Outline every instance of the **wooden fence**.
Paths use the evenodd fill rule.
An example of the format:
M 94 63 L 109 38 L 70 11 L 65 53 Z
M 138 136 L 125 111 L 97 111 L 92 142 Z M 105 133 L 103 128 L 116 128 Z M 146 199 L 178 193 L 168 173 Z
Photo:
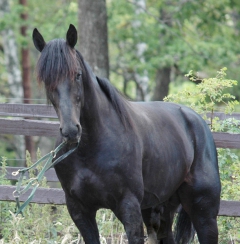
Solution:
M 0 127 L 0 134 L 26 135 L 27 136 L 39 136 L 54 137 L 58 134 L 59 126 L 56 114 L 52 106 L 44 105 L 20 104 L 0 104 Z M 58 204 L 60 205 L 65 204 L 65 199 L 63 190 L 58 188 L 38 188 L 32 201 L 32 202 L 46 204 Z M 215 133 L 214 131 L 213 136 L 217 147 L 222 148 L 233 148 L 240 149 L 240 134 L 220 133 Z M 222 200 L 221 202 L 219 215 L 224 216 L 231 216 L 240 217 L 240 201 L 228 201 Z M 14 201 L 13 192 L 15 190 L 15 186 L 4 185 L 0 185 L 0 201 Z M 55 173 L 54 169 L 50 169 L 45 175 L 48 182 L 58 182 L 58 179 Z M 235 118 L 240 120 L 240 113 L 235 113 L 230 116 L 222 113 L 213 114 L 221 119 Z M 13 167 L 7 167 L 7 171 L 6 178 L 10 180 L 17 180 L 18 177 L 12 176 L 12 172 L 19 168 Z M 20 200 L 24 201 L 28 198 L 29 191 L 22 196 Z M 24 119 L 25 117 L 31 119 Z M 47 121 L 42 119 L 49 119 Z

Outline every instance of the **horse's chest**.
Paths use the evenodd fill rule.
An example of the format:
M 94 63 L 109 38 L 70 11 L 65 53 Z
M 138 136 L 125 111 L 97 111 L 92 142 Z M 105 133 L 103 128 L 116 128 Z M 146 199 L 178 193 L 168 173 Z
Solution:
M 112 206 L 115 204 L 115 200 L 121 193 L 121 189 L 122 189 L 117 180 L 112 180 L 117 178 L 111 171 L 107 177 L 104 172 L 97 172 L 87 169 L 79 170 L 77 174 L 75 174 L 67 188 L 68 193 L 73 197 L 78 199 L 82 202 L 87 206 L 106 207 Z

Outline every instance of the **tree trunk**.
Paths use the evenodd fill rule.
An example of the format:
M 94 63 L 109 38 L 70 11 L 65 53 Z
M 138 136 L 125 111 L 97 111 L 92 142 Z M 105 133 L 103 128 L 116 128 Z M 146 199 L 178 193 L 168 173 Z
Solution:
M 21 72 L 19 68 L 19 64 L 16 40 L 13 31 L 9 28 L 7 28 L 1 31 L 2 41 L 4 53 L 5 62 L 8 74 L 8 81 L 10 93 L 11 99 L 10 97 L 10 101 L 11 103 L 18 102 L 16 103 L 22 102 L 23 91 L 22 88 L 21 83 L 22 81 L 21 76 Z M 7 0 L 0 0 L 0 17 L 3 19 L 5 14 L 9 14 L 10 10 L 9 1 Z
M 30 103 L 31 95 L 31 84 L 30 71 L 31 73 L 30 66 L 30 59 L 29 50 L 28 46 L 24 46 L 21 48 L 21 52 L 22 74 L 22 83 L 24 95 L 24 103 L 28 104 Z M 35 159 L 35 151 L 33 138 L 29 136 L 25 136 L 25 142 L 26 150 L 28 150 L 30 154 L 32 159 Z M 25 39 L 27 36 L 27 27 L 28 26 L 25 25 L 21 26 L 21 34 Z M 29 18 L 26 12 L 25 12 L 21 14 L 21 19 L 25 21 Z M 19 3 L 25 7 L 27 7 L 27 0 L 19 0 Z
M 136 101 L 146 101 L 150 100 L 149 91 L 149 80 L 147 68 L 140 73 L 139 72 L 138 70 L 134 70 L 134 79 L 136 83 Z M 140 29 L 141 29 L 142 24 L 140 20 L 134 20 L 132 24 L 133 29 L 137 30 L 132 33 L 137 41 L 136 44 L 136 57 L 140 60 L 138 61 L 144 64 L 146 63 L 145 59 L 144 54 L 147 49 L 147 45 L 146 43 L 141 41 L 137 34 L 138 33 L 137 29 Z M 133 0 L 134 5 L 135 15 L 137 16 L 143 13 L 145 13 L 144 12 L 146 8 L 146 4 L 145 0 Z
M 79 22 L 78 26 L 79 32 L 79 44 L 80 50 L 84 58 L 90 65 L 93 69 L 94 73 L 100 77 L 104 77 L 109 78 L 109 69 L 108 46 L 108 38 L 107 21 L 106 0 L 79 0 L 79 19 L 78 17 Z
M 160 67 L 157 71 L 155 81 L 156 85 L 154 90 L 153 99 L 153 100 L 162 101 L 164 97 L 165 97 L 168 95 L 169 89 L 169 85 L 171 81 L 171 66 L 167 66 L 163 67 Z M 164 22 L 170 29 L 172 26 L 172 19 L 170 15 L 163 9 L 160 9 L 159 13 L 160 15 L 160 20 Z M 165 30 L 163 30 L 160 34 L 160 40 L 165 34 Z M 169 1 L 169 4 L 171 4 L 171 1 Z
M 168 95 L 169 89 L 169 84 L 171 80 L 170 78 L 171 72 L 171 67 L 166 67 L 158 69 L 156 76 L 156 85 L 154 91 L 153 99 L 152 100 L 158 101 L 162 101 L 164 97 Z
M 21 72 L 18 57 L 17 46 L 15 37 L 13 32 L 9 27 L 1 31 L 3 49 L 4 51 L 4 57 L 7 71 L 8 75 L 8 81 L 10 96 L 8 102 L 13 103 L 22 103 L 23 92 L 22 85 Z M 16 157 L 20 159 L 25 159 L 25 154 L 24 137 L 19 135 L 15 135 L 12 142 L 11 142 L 16 153 Z M 0 17 L 4 19 L 4 15 L 10 13 L 10 8 L 8 0 L 0 0 Z M 19 164 L 18 164 L 18 166 L 24 166 Z

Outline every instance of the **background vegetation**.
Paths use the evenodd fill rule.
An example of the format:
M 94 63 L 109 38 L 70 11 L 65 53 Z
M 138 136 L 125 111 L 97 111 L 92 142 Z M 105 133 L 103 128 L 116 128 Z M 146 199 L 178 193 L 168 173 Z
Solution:
M 200 1 L 180 0 L 106 0 L 108 16 L 108 37 L 110 68 L 110 81 L 127 96 L 134 100 L 162 100 L 166 95 L 171 94 L 168 99 L 189 105 L 199 112 L 212 111 L 224 111 L 227 105 L 227 112 L 239 110 L 235 101 L 240 99 L 240 84 L 232 80 L 239 80 L 240 71 L 239 67 L 240 61 L 240 2 L 236 0 L 204 0 Z M 35 0 L 29 1 L 27 6 L 23 6 L 16 0 L 0 0 L 0 4 L 8 2 L 9 7 L 8 11 L 0 8 L 0 102 L 9 102 L 14 95 L 8 80 L 9 73 L 6 63 L 6 51 L 4 51 L 4 31 L 11 29 L 16 43 L 17 51 L 16 56 L 21 66 L 21 48 L 29 48 L 32 91 L 32 98 L 31 103 L 45 103 L 44 89 L 39 89 L 35 79 L 34 70 L 38 54 L 33 45 L 31 39 L 32 30 L 36 27 L 43 33 L 46 41 L 64 36 L 70 23 L 78 27 L 78 2 L 69 0 L 39 2 Z M 1 211 L 1 243 L 31 243 L 61 243 L 77 243 L 78 235 L 76 229 L 69 218 L 65 207 L 59 207 L 47 206 L 31 205 L 27 212 L 24 220 L 14 218 L 8 210 L 14 211 L 14 205 L 2 201 L 0 205 Z M 240 200 L 239 163 L 239 150 L 219 149 L 219 163 L 223 189 L 222 198 L 232 200 Z M 113 215 L 109 212 L 100 212 L 98 219 L 102 236 L 102 244 L 108 236 L 114 237 L 117 244 L 123 242 L 122 235 L 116 237 L 115 233 L 124 233 Z M 219 217 L 221 243 L 228 243 L 234 240 L 240 240 L 240 224 L 238 219 Z M 0 155 L 12 159 L 19 158 L 13 136 L 0 136 Z M 228 131 L 239 134 L 238 122 L 234 121 L 214 121 L 211 128 L 216 131 Z M 21 34 L 20 29 L 22 25 L 27 26 L 26 37 Z M 227 67 L 230 80 L 226 79 L 225 69 L 215 73 L 223 67 Z M 21 13 L 28 13 L 28 20 L 21 18 Z M 2 178 L 1 184 L 10 184 Z M 78 43 L 81 47 L 81 37 Z M 188 77 L 184 76 L 189 73 Z

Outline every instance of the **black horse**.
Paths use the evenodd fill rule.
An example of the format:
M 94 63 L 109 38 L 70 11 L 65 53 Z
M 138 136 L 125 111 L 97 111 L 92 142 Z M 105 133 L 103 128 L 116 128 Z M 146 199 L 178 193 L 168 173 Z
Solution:
M 79 52 L 74 48 L 77 41 L 77 32 L 74 26 L 70 25 L 66 37 L 66 41 L 62 39 L 55 39 L 46 44 L 42 36 L 35 28 L 33 32 L 33 41 L 36 47 L 41 53 L 36 70 L 38 80 L 44 82 L 48 99 L 53 104 L 60 121 L 60 131 L 57 145 L 65 139 L 68 143 L 59 155 L 73 147 L 80 141 L 78 149 L 54 168 L 65 192 L 67 208 L 72 218 L 87 244 L 99 244 L 99 234 L 95 218 L 97 210 L 101 208 L 111 209 L 123 224 L 130 244 L 144 244 L 143 221 L 147 227 L 149 243 L 183 243 L 187 243 L 191 235 L 191 223 L 195 227 L 200 244 L 216 244 L 218 240 L 218 231 L 216 219 L 219 210 L 220 194 L 220 183 L 216 149 L 212 135 L 205 121 L 192 110 L 184 106 L 171 103 L 159 102 L 130 102 L 118 93 L 108 80 L 96 77 Z M 184 221 L 178 225 L 176 242 L 173 237 L 172 224 L 174 214 L 180 203 L 183 209 L 180 214 Z

